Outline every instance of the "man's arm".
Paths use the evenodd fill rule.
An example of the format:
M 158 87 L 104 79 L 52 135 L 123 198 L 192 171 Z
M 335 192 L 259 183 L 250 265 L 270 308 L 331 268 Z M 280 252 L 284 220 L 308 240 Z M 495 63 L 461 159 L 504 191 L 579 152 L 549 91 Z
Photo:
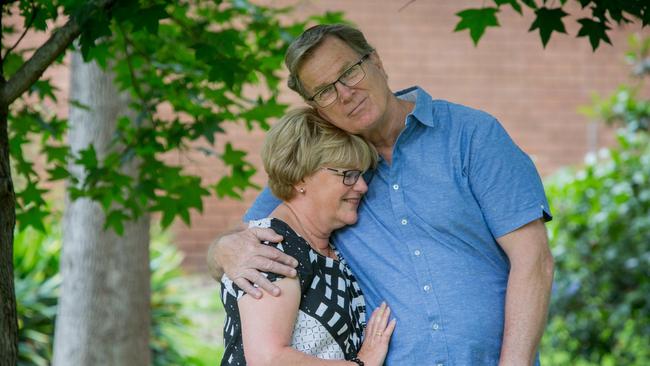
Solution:
M 553 276 L 553 259 L 548 244 L 548 240 L 545 227 L 541 220 L 536 220 L 520 228 L 497 239 L 497 241 L 504 250 L 510 261 L 511 267 L 507 286 L 504 333 L 499 366 L 517 365 L 532 365 L 541 338 L 546 324 L 547 315 Z
M 280 295 L 280 289 L 261 275 L 260 271 L 277 273 L 286 277 L 296 277 L 296 272 L 295 268 L 298 264 L 296 259 L 272 247 L 261 244 L 261 241 L 280 242 L 283 238 L 271 229 L 257 228 L 251 228 L 243 229 L 243 224 L 238 230 L 222 236 L 212 243 L 208 251 L 206 261 L 212 277 L 219 282 L 225 272 L 232 281 L 248 294 L 257 299 L 262 296 L 262 292 L 252 284 L 256 284 L 274 296 Z

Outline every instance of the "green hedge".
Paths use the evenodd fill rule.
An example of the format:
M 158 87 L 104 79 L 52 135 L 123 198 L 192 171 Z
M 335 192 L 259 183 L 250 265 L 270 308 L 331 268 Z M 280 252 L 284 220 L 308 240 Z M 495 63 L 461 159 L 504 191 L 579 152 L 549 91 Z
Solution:
M 650 139 L 646 133 L 619 132 L 619 147 L 599 152 L 598 156 L 589 156 L 584 167 L 560 172 L 546 183 L 547 193 L 554 211 L 554 220 L 549 224 L 550 240 L 556 264 L 556 268 L 549 323 L 542 346 L 543 359 L 547 365 L 616 365 L 639 366 L 650 365 Z

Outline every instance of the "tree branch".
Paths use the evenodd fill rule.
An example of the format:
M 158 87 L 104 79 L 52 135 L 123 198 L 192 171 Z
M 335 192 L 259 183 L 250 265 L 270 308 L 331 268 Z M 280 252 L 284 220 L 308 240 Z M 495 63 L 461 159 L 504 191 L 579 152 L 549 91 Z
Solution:
M 398 12 L 400 12 L 410 5 L 411 4 L 415 2 L 417 0 L 411 0 L 409 1 L 398 9 Z
M 43 73 L 66 49 L 81 33 L 82 29 L 81 25 L 76 18 L 73 17 L 62 27 L 58 30 L 40 47 L 36 51 L 5 84 L 0 91 L 0 105 L 9 105 L 39 79 Z M 96 9 L 101 11 L 113 4 L 117 0 L 96 0 Z
M 0 61 L 0 65 L 2 65 L 4 61 L 13 49 L 15 49 L 25 36 L 31 27 L 34 21 L 39 10 L 40 9 L 33 6 L 32 9 L 32 15 L 22 34 L 12 47 L 11 47 L 6 51 L 4 55 Z
M 135 70 L 131 61 L 131 56 L 128 49 L 129 43 L 135 48 L 134 46 L 120 25 L 117 26 L 124 40 L 124 44 L 125 60 L 126 60 L 134 90 L 138 98 L 142 104 L 145 112 L 148 116 L 153 126 L 156 126 L 157 124 L 152 111 L 144 95 L 140 86 L 139 81 L 136 76 Z

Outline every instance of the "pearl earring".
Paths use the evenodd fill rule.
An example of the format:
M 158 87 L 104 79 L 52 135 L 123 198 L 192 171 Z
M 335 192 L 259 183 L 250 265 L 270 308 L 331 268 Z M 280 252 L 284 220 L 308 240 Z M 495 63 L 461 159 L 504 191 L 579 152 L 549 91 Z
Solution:
M 299 191 L 301 193 L 305 193 L 305 192 L 304 188 L 300 188 Z

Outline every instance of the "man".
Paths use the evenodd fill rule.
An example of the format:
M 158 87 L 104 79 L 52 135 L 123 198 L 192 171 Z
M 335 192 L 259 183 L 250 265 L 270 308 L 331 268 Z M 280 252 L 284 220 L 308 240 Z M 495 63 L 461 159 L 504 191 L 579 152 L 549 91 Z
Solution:
M 323 25 L 309 29 L 289 47 L 285 60 L 290 73 L 289 87 L 296 91 L 327 120 L 347 132 L 363 136 L 375 146 L 381 157 L 377 169 L 368 173 L 369 190 L 360 208 L 358 224 L 335 233 L 334 241 L 361 284 L 369 308 L 375 308 L 384 300 L 391 306 L 398 323 L 387 359 L 388 365 L 537 365 L 536 350 L 544 328 L 553 273 L 553 264 L 543 223 L 551 218 L 541 182 L 532 162 L 512 141 L 497 121 L 486 113 L 440 100 L 434 100 L 423 90 L 416 87 L 394 94 L 390 90 L 380 57 L 357 29 L 341 25 Z M 208 263 L 218 278 L 220 266 L 246 291 L 257 298 L 263 294 L 252 282 L 274 296 L 279 291 L 259 274 L 260 270 L 292 275 L 294 261 L 260 244 L 260 240 L 280 240 L 276 233 L 250 229 L 221 237 L 210 249 Z M 266 216 L 279 202 L 265 190 L 245 216 L 245 221 Z

